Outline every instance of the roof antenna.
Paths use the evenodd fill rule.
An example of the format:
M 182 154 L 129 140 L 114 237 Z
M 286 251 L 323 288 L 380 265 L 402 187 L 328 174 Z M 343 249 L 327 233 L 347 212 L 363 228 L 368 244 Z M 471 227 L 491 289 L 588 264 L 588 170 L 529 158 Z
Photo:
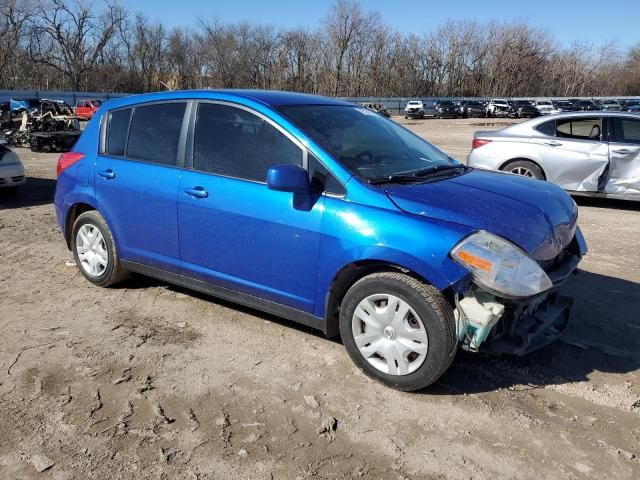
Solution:
M 174 91 L 174 89 L 169 86 L 164 82 L 163 81 L 159 81 L 160 84 L 164 86 L 167 90 L 172 91 Z

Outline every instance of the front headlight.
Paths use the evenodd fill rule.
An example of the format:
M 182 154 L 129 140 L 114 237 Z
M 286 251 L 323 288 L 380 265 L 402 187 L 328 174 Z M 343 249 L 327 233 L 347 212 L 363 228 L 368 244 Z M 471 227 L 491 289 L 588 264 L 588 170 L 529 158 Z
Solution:
M 467 268 L 472 274 L 474 281 L 480 286 L 495 294 L 509 298 L 528 297 L 542 292 L 552 287 L 552 283 L 542 268 L 523 251 L 509 242 L 497 236 L 485 231 L 479 231 L 460 242 L 451 252 L 452 258 Z

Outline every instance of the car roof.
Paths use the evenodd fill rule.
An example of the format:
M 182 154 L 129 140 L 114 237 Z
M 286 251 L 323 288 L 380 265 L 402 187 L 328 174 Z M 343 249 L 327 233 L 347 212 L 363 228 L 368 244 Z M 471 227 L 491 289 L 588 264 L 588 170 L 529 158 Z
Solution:
M 556 120 L 561 120 L 571 118 L 613 117 L 620 117 L 638 120 L 638 114 L 621 112 L 611 112 L 593 111 L 591 112 L 570 112 L 538 117 L 503 128 L 499 130 L 489 131 L 480 131 L 476 133 L 478 137 L 500 137 L 523 136 L 531 136 L 531 130 L 546 122 Z
M 229 89 L 221 89 L 217 90 L 189 90 L 161 92 L 127 96 L 109 101 L 107 109 L 117 108 L 141 103 L 182 99 L 215 99 L 232 101 L 237 100 L 240 104 L 244 100 L 254 101 L 270 107 L 302 105 L 324 105 L 353 106 L 353 104 L 343 101 L 317 95 L 273 90 Z

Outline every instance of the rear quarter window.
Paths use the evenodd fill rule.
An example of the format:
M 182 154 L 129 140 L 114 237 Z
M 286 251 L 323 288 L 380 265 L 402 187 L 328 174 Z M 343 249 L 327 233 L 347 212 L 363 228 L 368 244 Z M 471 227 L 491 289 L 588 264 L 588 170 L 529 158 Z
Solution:
M 113 156 L 124 156 L 127 136 L 132 108 L 114 111 L 109 113 L 107 128 L 105 154 Z
M 543 123 L 537 126 L 536 129 L 537 130 L 541 133 L 548 136 L 555 136 L 556 127 L 555 126 L 555 120 L 551 120 Z

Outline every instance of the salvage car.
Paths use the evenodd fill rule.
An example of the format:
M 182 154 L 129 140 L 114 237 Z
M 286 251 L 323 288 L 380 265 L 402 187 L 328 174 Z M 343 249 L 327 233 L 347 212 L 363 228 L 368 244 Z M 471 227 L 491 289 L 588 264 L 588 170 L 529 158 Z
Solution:
M 539 116 L 540 112 L 528 101 L 524 100 L 517 100 L 512 102 L 511 103 L 511 116 L 518 118 L 531 118 Z
M 470 167 L 502 171 L 552 182 L 575 194 L 633 200 L 640 200 L 640 119 L 632 114 L 596 112 L 582 112 L 556 115 L 551 119 L 543 118 L 531 120 L 496 131 L 475 132 L 471 152 L 467 158 Z
M 369 376 L 397 389 L 411 391 L 431 385 L 449 368 L 458 349 L 523 354 L 540 348 L 559 337 L 568 325 L 571 301 L 558 291 L 587 250 L 577 222 L 578 208 L 567 193 L 550 183 L 466 167 L 398 124 L 364 108 L 335 99 L 296 93 L 253 90 L 206 90 L 147 94 L 108 101 L 87 126 L 73 150 L 59 157 L 54 203 L 59 227 L 82 275 L 92 284 L 105 287 L 122 281 L 133 271 L 289 319 L 323 331 L 328 337 L 340 336 L 353 362 Z
M 404 110 L 404 118 L 406 119 L 410 118 L 415 119 L 420 119 L 425 117 L 424 108 L 422 101 L 409 101 L 406 106 Z
M 622 108 L 619 102 L 615 100 L 605 100 L 601 102 L 600 106 L 600 110 L 605 111 L 618 112 L 622 110 Z
M 86 120 L 90 120 L 100 107 L 102 103 L 100 100 L 84 99 L 86 100 L 79 100 L 76 104 L 75 111 L 75 115 L 80 118 Z
M 459 106 L 451 101 L 440 101 L 436 103 L 435 112 L 435 117 L 439 119 L 446 118 L 455 118 L 459 117 Z
M 55 152 L 68 151 L 80 135 L 79 120 L 69 105 L 60 100 L 42 99 L 10 100 L 11 107 L 10 112 L 0 114 L 0 139 L 10 146 L 28 146 L 32 151 Z
M 566 100 L 558 100 L 556 101 L 552 101 L 553 106 L 555 111 L 554 113 L 558 113 L 571 112 L 580 111 L 579 107 L 571 102 Z
M 598 110 L 597 106 L 593 101 L 589 100 L 582 100 L 578 101 L 576 105 L 577 105 L 579 111 L 591 111 Z
M 459 107 L 459 116 L 463 118 L 484 117 L 486 108 L 482 102 L 478 101 L 462 101 Z
M 0 144 L 0 192 L 12 194 L 16 192 L 17 188 L 26 182 L 26 178 L 23 165 L 18 155 L 5 145 Z
M 541 116 L 542 115 L 548 115 L 553 113 L 557 113 L 554 106 L 552 102 L 547 100 L 536 100 L 534 103 L 534 107 L 537 109 Z
M 507 100 L 503 99 L 492 99 L 488 104 L 486 108 L 486 117 L 508 117 L 512 111 L 511 106 Z

